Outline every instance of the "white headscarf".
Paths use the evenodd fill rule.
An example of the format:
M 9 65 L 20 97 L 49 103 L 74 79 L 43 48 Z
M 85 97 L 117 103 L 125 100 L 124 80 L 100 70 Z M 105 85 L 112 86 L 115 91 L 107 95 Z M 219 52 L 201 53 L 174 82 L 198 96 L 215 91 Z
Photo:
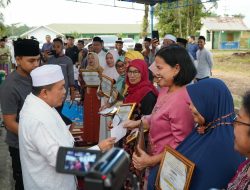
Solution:
M 111 50 L 107 52 L 106 57 L 109 53 L 110 54 L 112 55 L 114 60 L 114 64 L 113 67 L 111 67 L 106 64 L 106 66 L 104 68 L 103 74 L 115 80 L 117 80 L 119 76 L 119 75 L 115 67 L 116 62 L 119 58 L 118 52 L 114 50 Z

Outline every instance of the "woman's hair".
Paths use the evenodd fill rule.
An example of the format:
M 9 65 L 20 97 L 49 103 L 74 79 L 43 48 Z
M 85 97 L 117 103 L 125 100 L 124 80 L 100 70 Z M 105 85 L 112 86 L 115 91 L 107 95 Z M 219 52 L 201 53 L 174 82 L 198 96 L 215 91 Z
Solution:
M 156 56 L 158 56 L 164 60 L 166 64 L 170 65 L 171 67 L 175 67 L 175 65 L 179 64 L 180 68 L 180 70 L 178 74 L 174 77 L 174 84 L 180 86 L 181 86 L 185 85 L 189 83 L 193 80 L 197 73 L 196 69 L 186 49 L 175 44 L 174 44 L 167 47 L 165 47 L 159 50 L 156 54 Z
M 244 94 L 242 104 L 245 111 L 249 117 L 250 119 L 250 91 L 248 91 Z

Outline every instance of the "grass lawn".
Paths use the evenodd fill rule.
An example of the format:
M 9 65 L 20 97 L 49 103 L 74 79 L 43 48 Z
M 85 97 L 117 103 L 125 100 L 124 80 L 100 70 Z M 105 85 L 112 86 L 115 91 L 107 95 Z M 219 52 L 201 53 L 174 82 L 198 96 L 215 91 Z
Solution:
M 228 86 L 233 95 L 234 99 L 235 107 L 239 109 L 241 102 L 241 96 L 248 90 L 250 90 L 250 54 L 238 55 L 234 55 L 232 54 L 237 53 L 248 52 L 246 51 L 225 51 L 215 50 L 211 52 L 213 53 L 214 65 L 212 72 L 214 77 L 222 79 Z

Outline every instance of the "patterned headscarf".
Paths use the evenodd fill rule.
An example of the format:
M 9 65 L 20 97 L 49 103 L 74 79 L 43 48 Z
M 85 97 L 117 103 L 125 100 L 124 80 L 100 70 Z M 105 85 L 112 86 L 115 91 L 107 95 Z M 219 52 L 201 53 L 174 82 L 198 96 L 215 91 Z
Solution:
M 125 57 L 126 58 L 130 59 L 131 60 L 137 59 L 144 60 L 144 57 L 143 56 L 140 52 L 136 51 L 131 51 L 133 50 L 126 52 Z

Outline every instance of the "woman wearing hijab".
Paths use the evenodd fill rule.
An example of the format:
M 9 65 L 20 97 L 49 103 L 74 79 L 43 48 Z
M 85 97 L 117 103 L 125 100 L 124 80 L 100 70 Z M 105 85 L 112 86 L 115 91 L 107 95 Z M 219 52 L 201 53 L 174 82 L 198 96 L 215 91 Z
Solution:
M 103 70 L 103 69 L 100 65 L 99 61 L 98 56 L 97 54 L 93 52 L 89 52 L 88 55 L 88 63 L 86 69 L 87 70 L 92 71 L 96 71 L 100 74 L 102 74 Z
M 197 126 L 187 138 L 178 146 L 176 150 L 195 163 L 195 169 L 191 181 L 190 190 L 205 190 L 211 188 L 225 188 L 228 182 L 233 176 L 239 165 L 244 159 L 241 155 L 234 150 L 234 136 L 232 124 L 234 116 L 235 118 L 233 100 L 231 94 L 226 85 L 221 80 L 210 78 L 212 79 L 207 79 L 195 84 L 187 86 L 187 90 L 191 100 L 190 108 Z
M 114 50 L 111 50 L 107 52 L 106 57 L 106 66 L 104 68 L 103 74 L 115 80 L 116 81 L 119 76 L 119 75 L 116 69 L 115 64 L 119 57 L 118 52 Z
M 124 96 L 125 84 L 126 70 L 126 66 L 124 62 L 124 61 L 119 58 L 116 63 L 115 66 L 117 71 L 119 75 L 119 76 L 116 82 L 114 87 L 115 87 L 119 94 L 118 95 L 118 100 L 123 100 L 124 98 L 123 94 Z
M 157 99 L 158 93 L 157 89 L 151 83 L 148 78 L 148 70 L 147 65 L 145 61 L 138 59 L 136 59 L 131 61 L 127 69 L 126 76 L 126 83 L 128 86 L 127 94 L 125 95 L 123 103 L 136 103 L 137 107 L 137 109 L 133 112 L 132 117 L 134 119 L 140 119 L 142 115 L 147 115 L 151 114 Z M 126 139 L 127 135 L 123 139 L 123 146 L 124 148 L 130 155 L 132 157 L 135 147 L 135 143 L 137 142 L 134 141 L 128 144 L 126 144 Z M 130 169 L 130 173 L 135 173 L 139 178 L 140 185 L 142 188 L 143 184 L 143 174 L 138 175 L 139 174 L 135 172 L 135 169 L 131 163 Z M 126 189 L 130 189 L 132 186 L 131 181 L 127 180 L 124 187 Z
M 103 74 L 107 76 L 115 81 L 118 79 L 119 75 L 116 69 L 115 64 L 119 56 L 117 51 L 113 50 L 111 50 L 107 52 L 106 57 L 106 64 L 104 68 Z M 110 120 L 110 117 L 100 116 L 100 126 L 99 141 L 103 140 L 110 136 L 110 131 L 106 129 L 109 127 L 107 127 Z M 101 105 L 102 107 L 99 109 L 103 109 L 103 106 L 107 107 L 106 106 L 108 101 L 108 98 L 103 96 L 101 98 Z
M 250 132 L 250 91 L 247 91 L 243 97 L 242 104 L 242 105 L 237 115 L 234 119 L 234 137 L 235 135 L 234 146 L 235 150 L 237 151 L 243 155 L 248 158 L 246 159 L 239 167 L 235 175 L 228 185 L 226 190 L 248 190 L 250 185 Z
M 86 143 L 90 144 L 94 144 L 98 143 L 99 137 L 99 133 L 100 117 L 98 114 L 99 109 L 101 104 L 100 101 L 97 96 L 97 88 L 99 87 L 85 87 L 84 85 L 80 85 L 84 88 L 85 88 L 84 101 L 84 130 L 83 139 Z M 104 69 L 100 66 L 99 61 L 97 54 L 93 52 L 89 52 L 87 57 L 88 63 L 86 70 L 99 72 L 97 73 L 102 74 L 103 70 Z M 81 84 L 85 82 L 80 80 Z M 82 76 L 78 78 L 82 79 Z
M 147 65 L 145 61 L 138 59 L 134 59 L 136 60 L 132 60 L 127 68 L 126 81 L 127 86 L 128 84 L 127 94 L 126 94 L 123 102 L 126 103 L 137 103 L 138 107 L 140 107 L 140 114 L 142 115 L 146 115 L 151 114 L 152 111 L 157 99 L 158 93 L 157 89 L 151 83 L 148 78 L 148 70 Z
M 149 151 L 147 153 L 138 147 L 139 157 L 137 154 L 133 154 L 133 164 L 136 169 L 141 170 L 148 168 L 149 170 L 148 185 L 148 190 L 154 189 L 155 179 L 157 174 L 158 166 L 162 158 L 163 158 L 165 146 L 168 145 L 174 149 L 189 135 L 193 128 L 194 122 L 192 115 L 189 109 L 190 98 L 187 93 L 186 86 L 188 84 L 192 81 L 196 74 L 196 70 L 185 48 L 177 46 L 168 46 L 170 47 L 163 48 L 158 51 L 155 58 L 156 70 L 156 74 L 158 78 L 158 85 L 163 87 L 160 92 L 158 98 L 151 115 L 143 117 L 142 120 L 144 127 L 149 129 Z M 141 121 L 140 120 L 134 121 L 129 120 L 124 123 L 124 127 L 132 129 L 138 127 Z
M 133 60 L 137 59 L 144 60 L 144 58 L 142 54 L 140 52 L 131 50 L 127 52 L 126 52 L 124 61 L 127 67 L 128 67 L 129 63 Z

